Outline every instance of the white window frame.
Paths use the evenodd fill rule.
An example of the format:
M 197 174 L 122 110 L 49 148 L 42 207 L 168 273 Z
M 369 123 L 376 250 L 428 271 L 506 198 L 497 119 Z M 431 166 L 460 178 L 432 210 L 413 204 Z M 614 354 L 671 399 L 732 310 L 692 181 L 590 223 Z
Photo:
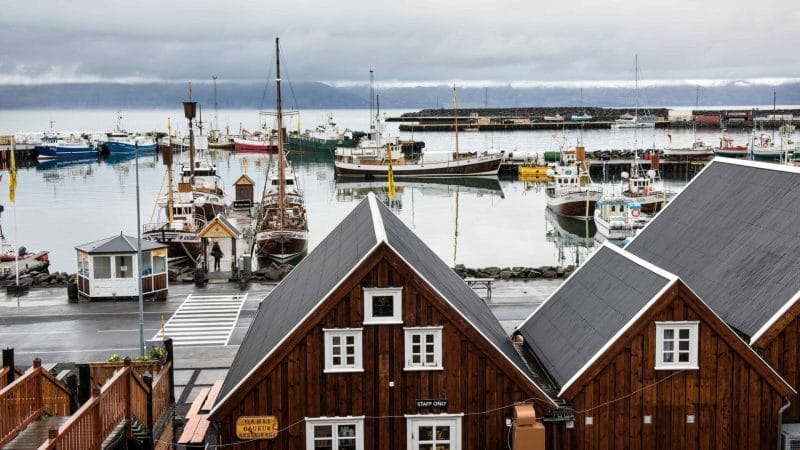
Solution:
M 363 288 L 364 308 L 364 319 L 363 323 L 366 325 L 379 324 L 403 324 L 402 313 L 402 287 L 391 287 L 387 288 Z M 373 317 L 372 299 L 376 296 L 389 296 L 390 294 L 393 298 L 393 315 L 390 317 Z
M 694 370 L 699 369 L 698 361 L 699 355 L 699 321 L 666 321 L 664 322 L 656 322 L 655 355 L 655 370 Z M 679 330 L 689 329 L 689 362 L 678 362 Z M 675 357 L 673 362 L 663 362 L 664 351 L 664 343 L 663 332 L 670 329 L 674 330 L 674 345 L 673 350 Z
M 407 450 L 418 450 L 418 435 L 415 441 L 415 434 L 419 426 L 423 426 L 428 425 L 433 426 L 442 425 L 447 423 L 451 426 L 450 445 L 450 450 L 461 450 L 461 445 L 462 421 L 463 414 L 440 414 L 418 415 L 405 415 L 407 422 Z
M 343 328 L 339 329 L 323 329 L 325 353 L 325 364 L 324 373 L 363 372 L 363 341 L 361 328 Z M 350 336 L 354 336 L 354 354 L 355 364 L 348 367 L 343 359 L 342 364 L 338 366 L 333 366 L 333 338 L 338 336 L 344 340 Z M 345 353 L 339 355 L 344 359 Z M 344 344 L 341 345 L 344 349 Z
M 409 371 L 443 370 L 442 332 L 443 326 L 427 326 L 425 327 L 404 327 L 405 354 L 405 363 L 404 370 Z M 425 365 L 424 361 L 427 354 L 423 348 L 421 351 L 421 363 L 416 365 L 412 364 L 412 335 L 425 335 L 427 334 L 434 334 L 434 360 L 435 365 Z M 422 339 L 419 344 L 424 347 L 425 344 Z
M 364 416 L 347 416 L 345 417 L 333 417 L 305 418 L 306 446 L 306 450 L 315 450 L 315 446 L 314 427 L 329 425 L 332 427 L 332 449 L 338 450 L 338 425 L 356 425 L 356 450 L 364 450 Z

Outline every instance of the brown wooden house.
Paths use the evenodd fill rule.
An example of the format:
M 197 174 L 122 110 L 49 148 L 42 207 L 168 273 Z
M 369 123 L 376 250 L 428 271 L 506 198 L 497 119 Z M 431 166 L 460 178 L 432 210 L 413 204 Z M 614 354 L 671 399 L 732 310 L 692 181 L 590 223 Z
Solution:
M 532 404 L 537 411 L 557 406 L 538 385 L 532 372 L 487 306 L 463 281 L 387 208 L 369 194 L 287 277 L 261 304 L 233 362 L 210 418 L 218 429 L 220 444 L 239 449 L 331 449 L 346 450 L 385 449 L 506 449 L 509 430 L 506 420 L 513 417 L 515 403 Z M 261 423 L 275 432 L 272 439 L 249 439 L 245 424 Z
M 775 449 L 780 441 L 781 415 L 794 391 L 757 353 L 678 277 L 627 252 L 606 244 L 597 251 L 544 303 L 516 330 L 523 338 L 528 360 L 539 374 L 551 382 L 541 384 L 563 403 L 561 409 L 545 414 L 558 421 L 552 429 L 551 449 Z
M 717 158 L 694 179 L 625 249 L 676 274 L 760 354 L 788 382 L 797 390 L 800 386 L 800 244 L 800 168 L 774 164 Z M 800 423 L 800 398 L 793 396 L 791 405 L 784 415 L 784 422 Z M 800 433 L 794 438 L 800 446 Z

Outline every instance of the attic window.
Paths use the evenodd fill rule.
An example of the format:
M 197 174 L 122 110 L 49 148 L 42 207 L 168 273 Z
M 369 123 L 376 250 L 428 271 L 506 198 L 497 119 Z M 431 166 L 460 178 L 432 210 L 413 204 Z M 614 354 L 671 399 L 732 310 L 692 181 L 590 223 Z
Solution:
M 693 369 L 698 369 L 698 350 L 699 346 L 698 337 L 699 321 L 680 321 L 678 322 L 656 322 L 656 370 Z
M 394 288 L 364 288 L 364 324 L 402 324 L 402 287 Z

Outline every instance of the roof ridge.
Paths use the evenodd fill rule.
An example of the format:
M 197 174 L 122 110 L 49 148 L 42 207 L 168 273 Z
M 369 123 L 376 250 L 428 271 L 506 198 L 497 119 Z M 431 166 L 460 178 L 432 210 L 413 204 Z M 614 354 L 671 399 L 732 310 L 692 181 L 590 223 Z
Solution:
M 762 169 L 800 174 L 800 167 L 783 164 L 777 164 L 770 162 L 758 161 L 754 161 L 736 158 L 716 157 L 708 164 L 718 163 L 722 163 Z
M 133 245 L 126 235 L 123 234 L 125 233 L 121 233 L 120 235 L 126 243 L 130 246 L 132 250 L 138 251 L 138 247 Z
M 607 247 L 621 256 L 663 277 L 670 281 L 674 281 L 680 278 L 676 275 L 634 254 L 607 242 L 604 242 L 600 248 Z
M 377 243 L 387 242 L 387 238 L 386 233 L 376 197 L 373 192 L 369 191 L 367 198 L 370 208 L 371 215 L 376 238 Z

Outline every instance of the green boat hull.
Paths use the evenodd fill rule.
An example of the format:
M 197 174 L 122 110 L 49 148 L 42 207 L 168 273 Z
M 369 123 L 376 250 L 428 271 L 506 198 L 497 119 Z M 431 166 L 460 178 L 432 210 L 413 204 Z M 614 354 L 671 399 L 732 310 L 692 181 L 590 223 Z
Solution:
M 341 139 L 343 140 L 333 139 L 325 140 L 310 138 L 302 136 L 293 136 L 289 135 L 287 141 L 288 147 L 291 149 L 315 152 L 333 153 L 337 147 L 347 147 L 354 148 L 357 144 L 357 140 L 353 139 Z

